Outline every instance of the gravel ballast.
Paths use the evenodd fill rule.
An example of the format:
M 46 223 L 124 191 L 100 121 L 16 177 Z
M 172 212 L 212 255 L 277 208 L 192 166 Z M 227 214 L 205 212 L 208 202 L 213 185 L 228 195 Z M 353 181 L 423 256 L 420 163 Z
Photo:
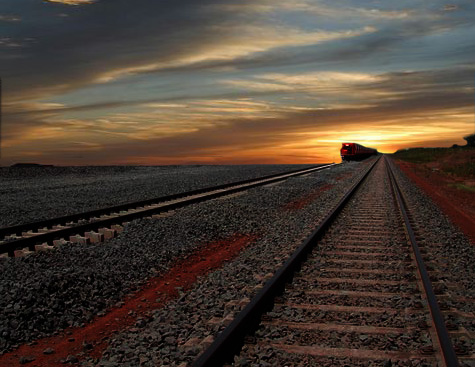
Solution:
M 112 340 L 108 349 L 101 360 L 89 360 L 83 365 L 92 366 L 132 366 L 145 360 L 145 365 L 184 366 L 191 362 L 205 346 L 209 344 L 215 335 L 224 328 L 223 324 L 210 322 L 215 319 L 223 319 L 238 312 L 240 308 L 236 306 L 229 306 L 229 300 L 251 298 L 265 275 L 281 264 L 281 260 L 294 249 L 302 233 L 313 227 L 336 201 L 337 192 L 333 190 L 323 194 L 303 210 L 293 214 L 291 218 L 282 213 L 265 219 L 264 227 L 266 232 L 257 244 L 243 252 L 239 257 L 197 284 L 193 290 L 185 294 L 178 300 L 155 312 L 149 324 L 138 335 L 135 330 L 122 333 Z M 420 210 L 421 221 L 431 218 L 430 222 L 442 228 L 441 232 L 436 232 L 430 240 L 435 242 L 445 244 L 438 249 L 449 247 L 455 237 L 459 240 L 457 247 L 461 252 L 450 250 L 454 268 L 445 270 L 451 272 L 456 285 L 462 263 L 465 267 L 462 283 L 467 283 L 466 288 L 467 295 L 473 294 L 473 265 L 475 261 L 474 252 L 467 240 L 457 230 L 450 226 L 444 215 L 415 187 L 403 178 L 403 188 L 417 205 L 416 210 Z M 293 356 L 282 355 L 282 362 L 287 361 L 294 365 L 305 366 L 312 361 L 310 356 L 305 362 Z M 456 340 L 456 344 L 472 348 L 470 340 Z M 425 366 L 430 365 L 423 361 L 413 361 L 411 365 Z M 343 192 L 352 180 L 348 180 L 338 188 Z M 404 307 L 413 307 L 405 301 L 398 298 L 395 303 L 402 303 Z M 261 362 L 265 365 L 266 355 L 269 351 L 263 350 Z M 332 360 L 325 365 L 339 365 L 340 361 Z M 289 187 L 284 183 L 276 187 L 283 189 Z M 342 360 L 340 365 L 348 365 L 349 361 Z M 439 256 L 444 257 L 448 254 L 444 251 Z M 315 222 L 308 221 L 308 217 L 312 217 Z M 244 361 L 238 365 L 250 365 Z M 377 365 L 384 365 L 388 361 L 383 361 Z M 422 210 L 425 205 L 428 209 Z
M 229 222 L 233 232 L 255 233 L 259 235 L 259 239 L 236 258 L 197 283 L 194 288 L 179 299 L 168 304 L 162 309 L 155 312 L 151 320 L 138 335 L 132 330 L 126 331 L 114 338 L 100 361 L 89 360 L 85 365 L 104 366 L 133 366 L 147 359 L 146 365 L 178 366 L 182 363 L 190 363 L 225 325 L 222 320 L 231 318 L 241 308 L 231 301 L 245 300 L 253 296 L 267 279 L 295 249 L 351 185 L 367 166 L 368 162 L 345 165 L 303 177 L 286 181 L 278 185 L 253 190 L 227 203 L 233 207 L 234 219 Z M 288 203 L 311 192 L 313 188 L 329 184 L 337 184 L 330 189 L 324 192 L 305 207 L 291 213 L 282 209 Z M 229 206 L 213 207 L 216 219 L 229 211 Z M 335 180 L 344 176 L 348 177 L 340 182 Z
M 439 287 L 450 296 L 439 299 L 445 306 L 464 312 L 475 314 L 475 248 L 459 229 L 452 225 L 451 221 L 428 196 L 419 188 L 412 183 L 395 165 L 398 179 L 402 184 L 402 189 L 406 197 L 411 212 L 418 214 L 414 216 L 415 222 L 415 229 L 422 237 L 420 241 L 426 251 L 425 260 L 430 269 L 434 269 L 443 283 Z M 464 328 L 473 335 L 475 331 L 475 322 L 473 317 L 468 317 L 449 315 L 446 320 L 460 328 Z M 452 339 L 453 344 L 460 350 L 465 350 L 470 354 L 475 354 L 475 340 L 467 335 L 460 335 Z M 461 366 L 473 366 L 473 364 L 461 364 Z
M 4 227 L 83 212 L 110 206 L 159 197 L 191 190 L 228 183 L 307 167 L 311 165 L 247 165 L 225 166 L 153 166 L 65 167 L 56 167 L 0 168 L 0 195 L 2 202 L 0 209 L 0 227 Z
M 224 326 L 209 320 L 222 319 L 239 311 L 240 305 L 233 305 L 230 301 L 252 297 L 264 281 L 302 241 L 361 173 L 369 162 L 345 164 L 331 169 L 288 180 L 279 184 L 250 190 L 244 194 L 226 199 L 219 199 L 177 210 L 172 216 L 155 220 L 140 220 L 130 223 L 119 237 L 102 245 L 82 245 L 64 246 L 50 253 L 41 253 L 25 258 L 0 261 L 0 293 L 5 296 L 0 301 L 0 330 L 5 330 L 0 337 L 0 351 L 4 352 L 16 345 L 49 335 L 69 325 L 81 325 L 119 301 L 128 293 L 146 282 L 147 278 L 165 272 L 176 259 L 186 255 L 203 244 L 230 237 L 237 233 L 257 235 L 258 240 L 222 268 L 200 279 L 192 289 L 153 313 L 147 319 L 115 336 L 100 360 L 88 359 L 81 363 L 86 366 L 175 366 L 191 362 Z M 432 250 L 450 280 L 461 285 L 466 296 L 473 297 L 475 293 L 474 275 L 475 253 L 467 240 L 454 228 L 432 202 L 402 176 L 401 181 L 410 201 L 418 211 L 422 222 L 427 221 L 427 241 L 442 244 Z M 288 203 L 311 194 L 328 185 L 332 186 L 298 211 L 284 209 Z M 456 305 L 469 313 L 474 311 L 474 305 Z M 470 341 L 457 341 L 470 348 Z
M 263 235 L 262 246 L 273 248 L 275 243 L 285 247 L 307 232 L 328 209 L 328 205 L 339 198 L 351 180 L 336 181 L 340 176 L 359 173 L 361 162 L 336 167 L 309 175 L 290 179 L 276 185 L 252 189 L 241 195 L 227 199 L 219 199 L 180 209 L 172 216 L 155 220 L 138 220 L 127 225 L 119 237 L 100 245 L 78 245 L 64 246 L 50 253 L 38 253 L 28 257 L 0 261 L 0 288 L 4 296 L 0 300 L 0 329 L 6 331 L 0 337 L 0 345 L 2 352 L 16 345 L 48 335 L 69 325 L 78 326 L 90 320 L 93 316 L 118 302 L 122 297 L 142 284 L 149 278 L 168 269 L 173 261 L 188 254 L 200 245 L 232 236 L 237 233 Z M 324 192 L 313 206 L 311 217 L 304 211 L 291 212 L 282 210 L 283 206 L 328 184 L 335 184 L 332 189 Z M 242 265 L 248 270 L 239 275 L 244 284 L 253 283 L 247 278 L 256 267 L 252 263 Z M 217 295 L 223 290 L 219 287 L 210 293 L 204 290 L 207 299 L 214 291 Z M 235 292 L 230 290 L 228 297 L 235 297 Z M 270 268 L 275 268 L 274 263 L 269 263 Z M 267 233 L 271 233 L 271 237 L 263 236 Z M 235 273 L 230 265 L 229 272 Z M 251 253 L 246 258 L 256 256 Z M 214 313 L 211 307 L 209 312 Z

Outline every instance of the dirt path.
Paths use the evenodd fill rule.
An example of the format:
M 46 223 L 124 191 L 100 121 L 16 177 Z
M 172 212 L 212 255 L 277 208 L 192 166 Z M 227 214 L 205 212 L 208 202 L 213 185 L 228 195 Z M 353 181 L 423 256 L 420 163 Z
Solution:
M 431 198 L 435 202 L 457 227 L 459 227 L 471 241 L 472 245 L 475 245 L 475 193 L 455 187 L 461 180 L 440 173 L 422 165 L 406 162 L 396 160 L 396 162 L 403 172 Z

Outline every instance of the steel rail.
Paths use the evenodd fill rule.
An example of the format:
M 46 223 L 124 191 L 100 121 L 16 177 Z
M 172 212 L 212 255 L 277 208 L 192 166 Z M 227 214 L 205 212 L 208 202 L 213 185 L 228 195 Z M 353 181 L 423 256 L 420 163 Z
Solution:
M 411 244 L 418 268 L 418 272 L 421 278 L 433 323 L 435 327 L 438 340 L 441 349 L 444 362 L 447 367 L 455 367 L 459 366 L 459 362 L 446 326 L 445 321 L 437 301 L 428 272 L 425 265 L 421 252 L 417 243 L 416 237 L 408 216 L 408 207 L 407 202 L 402 192 L 394 174 L 392 164 L 389 159 L 385 157 L 388 173 L 399 208 L 403 217 L 409 239 Z
M 12 257 L 15 250 L 28 247 L 32 251 L 37 244 L 48 243 L 56 239 L 65 238 L 90 231 L 94 231 L 104 227 L 109 227 L 113 225 L 175 209 L 192 204 L 216 198 L 252 188 L 281 181 L 293 177 L 333 167 L 338 164 L 325 165 L 271 175 L 197 190 L 167 196 L 160 198 L 131 203 L 58 218 L 1 229 L 0 233 L 16 234 L 30 230 L 36 230 L 43 227 L 51 227 L 55 225 L 63 225 L 73 220 L 91 219 L 100 215 L 106 215 L 121 210 L 129 210 L 148 205 L 161 205 L 157 207 L 140 209 L 132 212 L 117 215 L 111 218 L 101 218 L 89 223 L 74 225 L 67 228 L 49 231 L 41 234 L 35 233 L 31 236 L 0 243 L 0 253 L 7 253 Z
M 255 332 L 259 324 L 261 316 L 273 307 L 275 297 L 283 292 L 286 283 L 291 281 L 294 275 L 300 268 L 302 264 L 335 219 L 367 177 L 380 159 L 380 156 L 367 170 L 360 180 L 354 184 L 333 209 L 303 243 L 298 248 L 283 265 L 255 296 L 251 300 L 250 302 L 223 331 L 219 334 L 211 345 L 193 362 L 192 367 L 208 367 L 221 366 L 230 361 L 240 350 L 244 342 L 244 337 L 249 334 Z
M 0 238 L 7 236 L 7 235 L 20 234 L 25 231 L 35 229 L 46 227 L 50 227 L 53 225 L 64 225 L 65 223 L 94 217 L 107 214 L 118 211 L 129 210 L 137 207 L 149 205 L 178 199 L 183 197 L 195 195 L 215 190 L 226 189 L 234 186 L 247 184 L 259 180 L 269 179 L 286 174 L 290 174 L 318 168 L 326 166 L 315 166 L 302 169 L 294 170 L 287 172 L 279 173 L 230 183 L 207 187 L 160 197 L 133 202 L 126 203 L 118 205 L 70 215 L 12 226 L 0 228 Z

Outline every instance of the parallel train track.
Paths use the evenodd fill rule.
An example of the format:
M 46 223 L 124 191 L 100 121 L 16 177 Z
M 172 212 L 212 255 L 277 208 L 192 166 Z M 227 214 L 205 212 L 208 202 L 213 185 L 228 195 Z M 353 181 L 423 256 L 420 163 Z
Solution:
M 0 254 L 11 256 L 20 255 L 33 251 L 51 248 L 51 245 L 62 244 L 68 242 L 100 242 L 107 238 L 113 237 L 117 231 L 121 230 L 121 225 L 132 220 L 156 215 L 195 203 L 229 195 L 255 187 L 275 183 L 293 177 L 329 168 L 337 164 L 328 164 L 287 172 L 211 187 L 170 195 L 163 197 L 125 204 L 72 215 L 44 220 L 32 223 L 0 228 Z
M 236 360 L 238 365 L 321 366 L 444 366 L 475 365 L 475 356 L 456 343 L 458 336 L 475 337 L 455 324 L 447 321 L 455 311 L 439 301 L 448 295 L 444 276 L 425 264 L 425 250 L 413 227 L 414 221 L 398 184 L 389 160 L 384 158 L 375 162 L 362 179 L 346 194 L 335 208 L 264 286 L 261 290 L 193 363 L 193 367 L 221 366 Z

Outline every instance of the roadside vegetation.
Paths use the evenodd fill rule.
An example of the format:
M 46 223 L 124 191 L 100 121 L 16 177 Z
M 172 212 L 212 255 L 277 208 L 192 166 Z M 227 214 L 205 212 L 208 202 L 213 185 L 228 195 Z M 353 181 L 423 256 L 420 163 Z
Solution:
M 394 155 L 395 158 L 399 159 L 413 163 L 428 163 L 436 161 L 452 153 L 452 151 L 456 149 L 458 150 L 464 148 L 409 148 L 402 150 L 398 150 Z
M 412 148 L 398 151 L 392 155 L 394 158 L 421 165 L 436 171 L 452 176 L 468 179 L 475 178 L 475 147 L 463 146 L 465 147 L 439 148 Z
M 460 183 L 456 183 L 454 184 L 449 184 L 449 186 L 454 187 L 461 190 L 467 190 L 465 191 L 475 192 L 475 187 L 470 186 Z

